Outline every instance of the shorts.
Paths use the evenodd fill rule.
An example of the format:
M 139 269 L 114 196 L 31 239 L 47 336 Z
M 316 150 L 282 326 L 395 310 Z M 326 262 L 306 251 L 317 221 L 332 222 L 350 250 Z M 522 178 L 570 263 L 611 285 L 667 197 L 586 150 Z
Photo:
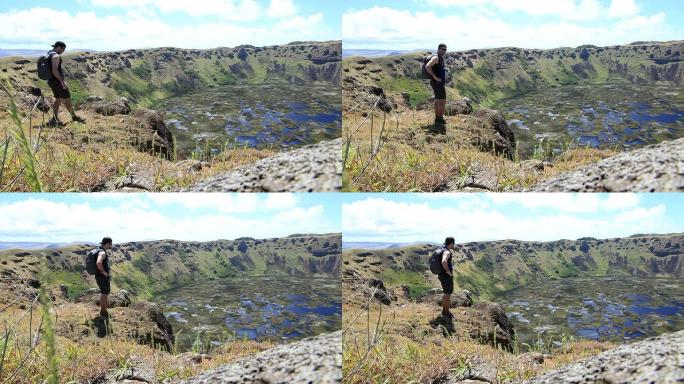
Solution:
M 70 98 L 70 92 L 68 89 L 64 89 L 59 81 L 52 79 L 48 81 L 48 85 L 49 85 L 52 91 L 55 98 L 62 99 L 66 99 Z
M 440 281 L 442 288 L 444 294 L 452 294 L 454 289 L 453 277 L 445 273 L 439 273 L 438 277 Z
M 431 78 L 430 83 L 430 84 L 434 92 L 435 99 L 440 100 L 445 100 L 446 98 L 446 91 L 444 82 L 438 82 Z
M 101 294 L 110 294 L 110 278 L 105 276 L 98 273 L 95 276 L 96 281 Z

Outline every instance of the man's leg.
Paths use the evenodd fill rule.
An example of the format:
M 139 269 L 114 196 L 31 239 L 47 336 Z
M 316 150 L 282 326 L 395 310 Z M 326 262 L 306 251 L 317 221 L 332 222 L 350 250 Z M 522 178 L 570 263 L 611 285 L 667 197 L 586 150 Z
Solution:
M 86 121 L 82 118 L 76 115 L 74 110 L 72 104 L 70 97 L 65 99 L 65 105 L 67 109 L 70 113 L 73 121 L 84 122 Z
M 61 99 L 59 98 L 55 98 L 55 100 L 53 104 L 53 112 L 55 121 L 59 121 L 59 119 L 58 115 L 61 103 Z
M 446 294 L 443 294 L 442 303 L 443 310 L 442 311 L 443 314 L 446 314 L 450 312 L 450 296 L 452 295 L 444 293 Z
M 100 303 L 100 309 L 101 307 L 100 313 L 101 315 L 105 315 L 107 314 L 108 304 L 108 294 L 101 294 Z
M 435 105 L 436 117 L 442 119 L 445 112 L 446 100 L 447 99 L 440 99 L 435 101 Z

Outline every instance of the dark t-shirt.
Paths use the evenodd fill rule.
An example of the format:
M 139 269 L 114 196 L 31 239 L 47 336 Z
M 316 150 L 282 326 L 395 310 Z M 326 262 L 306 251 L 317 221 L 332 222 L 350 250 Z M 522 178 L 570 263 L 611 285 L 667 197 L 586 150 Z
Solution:
M 103 268 L 105 272 L 109 274 L 110 271 L 109 266 L 108 259 L 109 255 L 104 250 L 100 250 L 100 252 L 105 252 L 105 256 L 103 260 Z M 101 274 L 98 268 L 98 274 L 102 275 Z M 99 251 L 98 253 L 98 258 L 99 256 Z
M 452 260 L 453 256 L 453 252 L 452 250 L 444 249 L 442 256 L 443 258 L 444 252 L 449 252 L 449 255 L 447 260 L 447 264 L 450 272 L 453 272 Z
M 50 76 L 49 81 L 57 81 L 52 73 L 52 61 L 53 55 L 57 53 L 54 51 L 49 51 L 48 54 L 50 58 Z M 64 73 L 62 67 L 62 59 L 60 55 L 59 59 L 58 70 L 58 71 L 63 79 L 64 77 Z
M 433 65 L 432 69 L 436 76 L 437 75 L 442 81 L 442 83 L 446 83 L 446 73 L 443 56 L 442 58 L 438 56 L 438 63 Z

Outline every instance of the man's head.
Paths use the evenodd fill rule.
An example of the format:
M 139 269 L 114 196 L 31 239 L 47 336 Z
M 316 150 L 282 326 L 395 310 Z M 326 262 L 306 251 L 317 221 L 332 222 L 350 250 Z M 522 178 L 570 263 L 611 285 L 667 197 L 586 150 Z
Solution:
M 453 249 L 455 244 L 455 239 L 452 237 L 447 237 L 445 240 L 445 247 L 449 249 Z
M 54 42 L 56 43 L 52 45 L 54 51 L 58 54 L 60 54 L 64 52 L 66 48 L 66 44 L 65 43 L 61 41 Z
M 438 45 L 438 51 L 437 49 L 438 55 L 440 57 L 445 55 L 447 50 L 447 48 L 446 44 L 442 43 Z
M 112 239 L 109 237 L 104 237 L 101 242 L 101 245 L 103 249 L 111 249 L 112 247 Z

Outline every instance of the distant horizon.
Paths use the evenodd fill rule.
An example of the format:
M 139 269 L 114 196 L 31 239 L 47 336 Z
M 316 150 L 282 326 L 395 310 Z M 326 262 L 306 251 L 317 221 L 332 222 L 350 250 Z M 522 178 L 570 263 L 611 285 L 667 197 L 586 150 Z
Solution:
M 560 238 L 552 240 L 528 240 L 512 238 L 505 238 L 489 239 L 466 241 L 460 241 L 456 238 L 454 243 L 460 244 L 487 242 L 514 241 L 525 242 L 532 242 L 545 243 L 561 241 L 577 241 L 581 239 L 590 238 L 598 240 L 621 239 L 654 236 L 684 235 L 684 232 L 674 232 L 670 233 L 635 233 L 631 235 L 612 237 L 603 237 L 585 236 L 574 238 Z M 344 234 L 343 236 L 343 248 L 345 248 L 345 244 L 355 244 L 359 243 L 372 244 L 386 244 L 408 246 L 419 244 L 442 244 L 443 240 L 428 241 L 424 240 L 407 242 L 381 241 L 381 240 L 368 241 L 344 240 Z
M 588 43 L 575 46 L 559 46 L 552 48 L 536 48 L 520 46 L 500 46 L 484 47 L 453 50 L 448 48 L 448 52 L 463 52 L 471 50 L 491 50 L 509 48 L 513 48 L 531 50 L 551 50 L 565 48 L 576 48 L 586 46 L 595 46 L 599 48 L 603 48 L 617 46 L 626 46 L 642 44 L 660 44 L 681 42 L 684 41 L 684 35 L 682 39 L 666 40 L 637 40 L 627 43 L 608 45 L 599 45 Z M 368 51 L 391 52 L 399 51 L 404 52 L 429 51 L 436 51 L 437 47 L 431 48 L 418 48 L 396 49 L 382 47 L 374 48 L 363 47 L 357 48 L 346 48 L 343 44 L 343 51 Z

